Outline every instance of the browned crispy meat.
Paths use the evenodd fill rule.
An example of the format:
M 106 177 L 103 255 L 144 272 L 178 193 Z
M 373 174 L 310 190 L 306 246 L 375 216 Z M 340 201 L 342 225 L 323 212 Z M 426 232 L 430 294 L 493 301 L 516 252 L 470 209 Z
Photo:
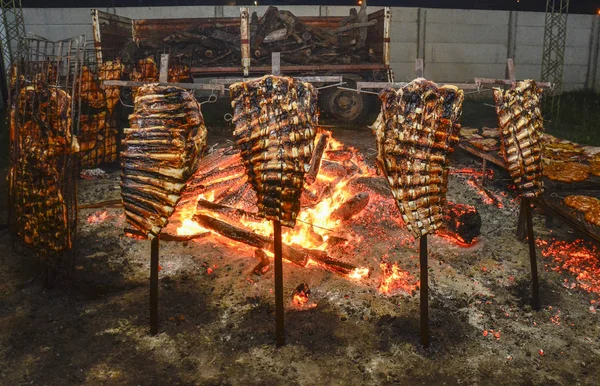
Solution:
M 130 117 L 130 128 L 125 129 L 121 157 L 123 170 L 121 183 L 122 195 L 128 225 L 150 237 L 156 236 L 167 223 L 180 197 L 188 178 L 196 169 L 206 143 L 207 134 L 199 104 L 191 93 L 180 88 L 150 84 L 139 88 L 135 102 L 134 112 Z
M 536 197 L 543 192 L 542 174 L 543 174 L 541 157 L 542 149 L 541 139 L 543 130 L 543 122 L 540 101 L 541 90 L 533 80 L 525 80 L 509 90 L 493 89 L 501 136 L 501 148 L 511 176 L 525 197 Z
M 256 80 L 234 84 L 229 88 L 232 98 L 234 133 L 251 184 L 257 194 L 259 215 L 272 220 L 278 220 L 285 226 L 294 227 L 300 207 L 300 198 L 304 181 L 304 174 L 308 169 L 312 154 L 317 122 L 317 94 L 312 85 L 287 77 L 279 77 L 268 75 Z
M 396 91 L 391 89 L 381 92 L 382 110 L 373 127 L 377 140 L 378 152 L 377 161 L 388 180 L 405 224 L 414 236 L 418 237 L 433 232 L 442 225 L 442 211 L 446 197 L 449 161 L 448 156 L 457 142 L 460 129 L 459 120 L 464 96 L 462 91 L 452 86 L 439 87 L 434 83 L 421 78 Z

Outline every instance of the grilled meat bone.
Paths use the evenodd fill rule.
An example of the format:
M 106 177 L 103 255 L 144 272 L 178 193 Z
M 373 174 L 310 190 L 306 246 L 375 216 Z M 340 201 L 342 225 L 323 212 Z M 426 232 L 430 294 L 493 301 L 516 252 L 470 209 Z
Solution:
M 381 92 L 382 107 L 380 115 L 372 128 L 376 136 L 378 150 L 377 163 L 386 176 L 403 219 L 410 232 L 416 237 L 431 233 L 442 225 L 443 217 L 442 210 L 446 200 L 449 160 L 448 156 L 459 139 L 460 127 L 458 123 L 464 98 L 463 91 L 453 86 L 438 87 L 435 83 L 419 78 L 397 91 L 390 89 Z
M 123 149 L 121 155 L 123 169 L 121 187 L 123 200 L 127 221 L 130 226 L 151 238 L 158 235 L 167 222 L 181 196 L 190 175 L 196 170 L 206 143 L 207 132 L 200 109 L 200 106 L 191 93 L 180 88 L 150 84 L 138 88 L 134 112 L 129 118 L 131 127 L 124 130 Z
M 543 121 L 540 108 L 540 100 L 541 90 L 532 79 L 517 83 L 515 87 L 509 90 L 494 89 L 494 93 L 501 137 L 501 147 L 503 155 L 508 166 L 508 170 L 515 183 L 525 197 L 537 197 L 543 192 L 542 171 L 542 149 L 541 138 L 543 130 Z
M 292 78 L 268 75 L 256 80 L 233 84 L 230 88 L 233 109 L 234 135 L 237 143 L 241 150 L 241 155 L 248 174 L 249 181 L 257 194 L 258 214 L 270 220 L 279 220 L 283 226 L 294 227 L 300 207 L 300 198 L 304 181 L 304 174 L 308 171 L 314 146 L 315 130 L 317 123 L 317 93 L 313 86 Z

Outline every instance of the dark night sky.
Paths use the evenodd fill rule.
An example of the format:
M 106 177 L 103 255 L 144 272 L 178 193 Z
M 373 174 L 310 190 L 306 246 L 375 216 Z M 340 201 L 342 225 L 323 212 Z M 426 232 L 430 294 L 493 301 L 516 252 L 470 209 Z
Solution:
M 483 9 L 500 10 L 545 11 L 546 0 L 457 0 L 453 1 L 439 0 L 367 0 L 369 5 L 376 6 L 395 6 L 437 8 Z M 130 6 L 167 6 L 190 5 L 247 5 L 254 4 L 253 0 L 152 0 L 67 0 L 22 0 L 22 7 L 82 7 L 86 8 L 97 7 Z M 259 5 L 356 5 L 359 0 L 258 0 Z M 572 0 L 570 6 L 570 13 L 594 14 L 600 7 L 600 1 L 578 0 Z

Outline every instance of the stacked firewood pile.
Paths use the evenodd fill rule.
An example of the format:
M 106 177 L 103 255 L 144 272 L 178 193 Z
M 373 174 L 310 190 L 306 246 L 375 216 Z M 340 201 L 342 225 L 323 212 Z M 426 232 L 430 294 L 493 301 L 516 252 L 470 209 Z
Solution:
M 339 24 L 325 27 L 308 25 L 288 11 L 281 11 L 271 5 L 259 20 L 254 12 L 250 22 L 251 36 L 251 50 L 252 64 L 258 64 L 267 65 L 271 63 L 271 52 L 280 52 L 282 63 L 286 64 L 344 64 L 370 62 L 376 62 L 377 59 L 372 49 L 366 45 L 367 35 L 367 27 L 375 22 L 367 21 L 366 7 L 361 8 L 359 12 L 352 8 L 349 17 L 344 18 Z
M 195 26 L 187 30 L 175 32 L 163 39 L 151 40 L 145 40 L 140 42 L 139 49 L 135 56 L 147 56 L 151 55 L 159 50 L 169 53 L 172 58 L 176 58 L 181 62 L 195 67 L 210 66 L 216 63 L 220 66 L 239 66 L 241 59 L 240 33 L 239 26 L 223 25 L 218 23 L 207 27 L 201 27 Z

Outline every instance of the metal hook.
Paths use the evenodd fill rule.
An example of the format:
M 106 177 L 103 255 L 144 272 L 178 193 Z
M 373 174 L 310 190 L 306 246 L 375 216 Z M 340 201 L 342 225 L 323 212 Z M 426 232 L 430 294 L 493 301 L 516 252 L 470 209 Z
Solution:
M 214 103 L 217 101 L 218 97 L 214 92 L 214 90 L 212 90 L 210 95 L 207 100 L 199 103 L 201 105 L 205 104 L 206 103 Z
M 135 108 L 135 106 L 126 104 L 122 101 L 121 97 L 121 93 L 119 92 L 118 94 L 120 103 L 124 106 L 127 107 Z

